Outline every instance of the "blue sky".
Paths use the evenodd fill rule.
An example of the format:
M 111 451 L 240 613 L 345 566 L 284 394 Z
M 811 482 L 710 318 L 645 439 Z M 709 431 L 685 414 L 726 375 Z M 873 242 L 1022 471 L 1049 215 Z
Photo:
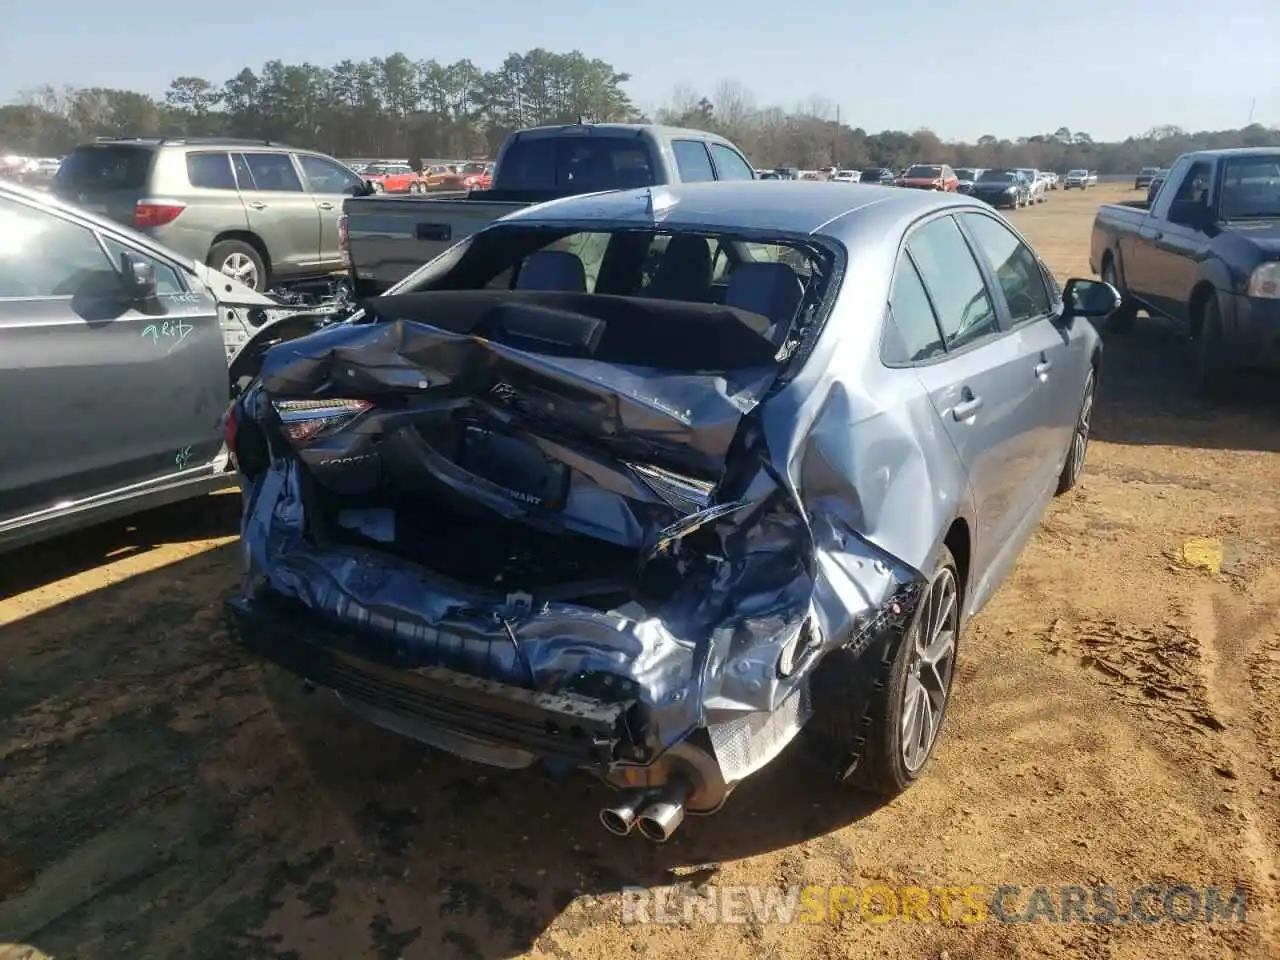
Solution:
M 322 0 L 269 4 L 207 4 L 165 0 L 130 0 L 123 5 L 90 0 L 61 0 L 56 4 L 8 0 L 0 22 L 0 103 L 38 83 L 127 87 L 160 95 L 174 75 L 195 74 L 219 82 L 247 65 L 256 68 L 268 58 L 326 63 L 403 52 L 414 59 L 471 59 L 484 69 L 496 66 L 508 52 L 540 47 L 601 57 L 634 76 L 628 91 L 644 107 L 663 103 L 679 83 L 710 92 L 721 78 L 737 80 L 761 102 L 792 107 L 816 97 L 841 108 L 842 120 L 870 130 L 930 128 L 945 138 L 973 139 L 985 133 L 1010 137 L 1068 127 L 1104 139 L 1119 138 L 1167 123 L 1192 130 L 1244 125 L 1255 97 L 1254 120 L 1280 124 L 1280 0 L 1229 0 L 1222 6 L 1189 0 L 1113 0 L 1093 5 L 1068 0 L 856 2 L 825 0 L 739 0 L 727 3 L 579 0 Z

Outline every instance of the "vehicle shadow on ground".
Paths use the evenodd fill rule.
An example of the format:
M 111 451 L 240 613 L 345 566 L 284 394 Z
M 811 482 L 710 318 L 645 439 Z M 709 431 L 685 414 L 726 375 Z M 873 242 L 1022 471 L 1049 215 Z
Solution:
M 0 751 L 5 773 L 0 783 L 5 829 L 0 837 L 0 939 L 26 943 L 55 956 L 285 957 L 430 955 L 435 960 L 508 957 L 534 948 L 557 949 L 549 932 L 619 922 L 619 889 L 710 880 L 718 863 L 785 848 L 844 827 L 875 809 L 875 802 L 836 783 L 802 751 L 793 750 L 741 787 L 715 817 L 690 818 L 667 846 L 607 834 L 596 818 L 612 792 L 584 775 L 552 780 L 538 771 L 501 771 L 468 763 L 365 724 L 324 691 L 307 693 L 299 681 L 239 650 L 226 629 L 221 602 L 235 585 L 234 543 L 99 589 L 0 628 Z M 853 862 L 851 847 L 832 843 L 837 855 Z
M 1275 452 L 1280 449 L 1280 395 L 1274 375 L 1259 371 L 1241 371 L 1220 399 L 1209 401 L 1197 397 L 1193 388 L 1193 348 L 1183 328 L 1166 321 L 1140 316 L 1129 333 L 1120 334 L 1100 325 L 1104 341 L 1102 372 L 1091 433 L 1097 440 L 1128 445 L 1159 445 Z
M 144 554 L 162 545 L 235 536 L 239 533 L 240 499 L 238 492 L 232 490 L 169 505 L 65 535 L 14 551 L 0 560 L 0 601 L 35 588 L 85 572 L 106 563 Z

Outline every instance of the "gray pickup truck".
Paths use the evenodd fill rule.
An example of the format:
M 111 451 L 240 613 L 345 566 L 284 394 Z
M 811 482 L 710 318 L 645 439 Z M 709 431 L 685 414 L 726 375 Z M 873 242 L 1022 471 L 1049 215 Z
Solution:
M 1210 394 L 1229 382 L 1232 369 L 1247 366 L 1280 369 L 1280 148 L 1240 148 L 1186 153 L 1175 161 L 1152 203 L 1103 204 L 1096 215 L 1092 234 L 1090 267 L 1121 293 L 1124 303 L 1112 318 L 1113 330 L 1130 327 L 1139 307 L 1186 325 L 1195 347 L 1197 388 Z
M 354 197 L 345 201 L 340 231 L 350 273 L 358 296 L 371 296 L 383 292 L 458 241 L 468 237 L 501 217 L 530 205 L 571 195 L 696 181 L 756 179 L 753 168 L 738 148 L 720 136 L 702 131 L 646 124 L 579 124 L 538 127 L 515 132 L 501 146 L 491 189 L 433 197 Z

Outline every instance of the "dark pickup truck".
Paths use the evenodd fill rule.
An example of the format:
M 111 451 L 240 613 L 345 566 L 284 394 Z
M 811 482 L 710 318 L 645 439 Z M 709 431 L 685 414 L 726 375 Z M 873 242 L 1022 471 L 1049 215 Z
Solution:
M 1101 205 L 1092 230 L 1090 267 L 1120 292 L 1124 302 L 1111 321 L 1117 331 L 1130 327 L 1139 308 L 1186 324 L 1195 347 L 1197 388 L 1211 394 L 1224 384 L 1234 368 L 1248 366 L 1280 367 L 1280 148 L 1243 148 L 1185 153 L 1171 167 L 1151 206 L 1141 202 Z
M 456 243 L 510 213 L 533 204 L 572 195 L 694 181 L 755 179 L 754 169 L 734 144 L 712 133 L 650 124 L 579 124 L 537 127 L 515 132 L 504 142 L 497 159 L 491 189 L 426 198 L 357 197 L 345 201 L 340 233 L 356 294 L 369 297 L 383 292 Z

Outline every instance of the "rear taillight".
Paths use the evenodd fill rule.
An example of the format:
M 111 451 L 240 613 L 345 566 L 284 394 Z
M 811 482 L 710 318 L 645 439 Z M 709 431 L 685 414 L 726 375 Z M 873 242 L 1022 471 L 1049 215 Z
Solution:
M 349 243 L 348 217 L 346 214 L 342 214 L 339 219 L 338 226 L 338 240 L 341 259 L 344 266 L 350 267 L 351 263 Z
M 141 229 L 161 227 L 173 222 L 185 209 L 185 205 L 169 203 L 154 203 L 140 200 L 135 206 L 133 224 L 135 228 Z
M 304 400 L 275 400 L 273 405 L 281 421 L 283 433 L 292 441 L 299 442 L 313 440 L 342 428 L 374 405 L 368 401 L 355 399 L 308 399 Z

